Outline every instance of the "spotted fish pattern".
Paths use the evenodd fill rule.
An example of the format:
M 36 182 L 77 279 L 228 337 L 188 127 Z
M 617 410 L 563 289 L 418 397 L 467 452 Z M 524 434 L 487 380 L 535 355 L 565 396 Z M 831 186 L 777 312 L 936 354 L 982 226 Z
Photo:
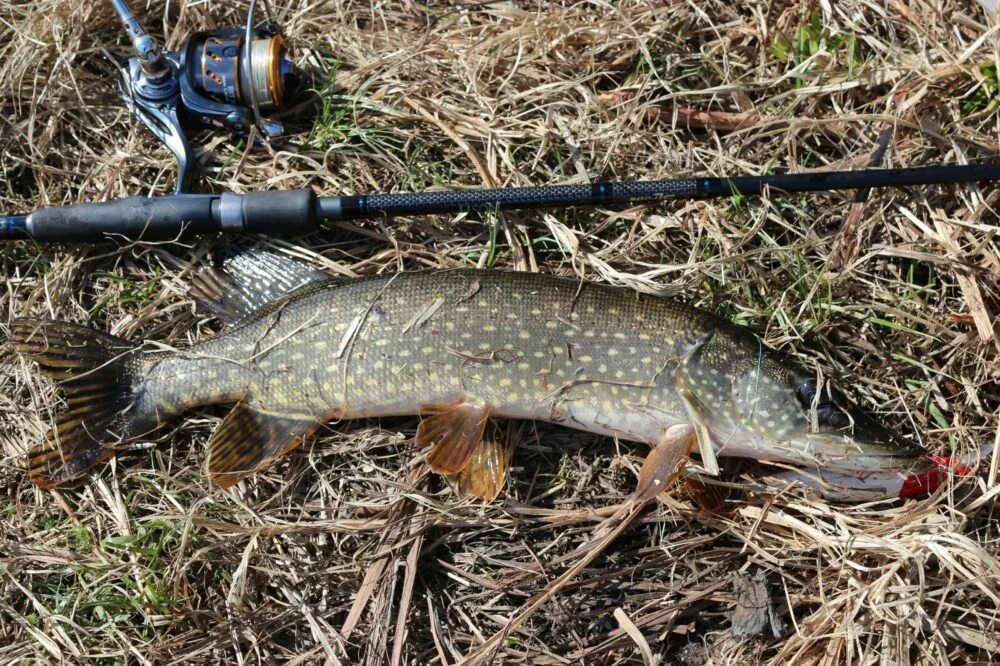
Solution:
M 484 476 L 468 483 L 497 490 L 506 454 L 482 436 L 489 418 L 532 419 L 657 446 L 683 430 L 703 456 L 734 455 L 851 472 L 893 469 L 920 459 L 923 451 L 899 438 L 789 358 L 765 346 L 753 333 L 704 311 L 668 299 L 619 288 L 542 274 L 468 269 L 393 274 L 353 280 L 334 279 L 310 270 L 300 274 L 270 259 L 270 268 L 250 260 L 239 272 L 209 271 L 198 284 L 204 301 L 233 325 L 220 335 L 180 351 L 160 351 L 65 324 L 21 319 L 14 329 L 15 344 L 50 370 L 57 366 L 66 346 L 115 350 L 101 362 L 122 393 L 107 407 L 79 412 L 33 453 L 32 476 L 47 486 L 75 476 L 103 457 L 91 455 L 148 433 L 196 406 L 220 403 L 237 403 L 210 442 L 209 472 L 218 484 L 228 486 L 288 451 L 320 425 L 352 418 L 423 414 L 417 438 L 437 472 L 456 474 L 473 467 Z M 69 367 L 67 378 L 92 371 L 94 353 L 89 362 Z M 78 461 L 73 446 L 91 453 Z M 267 281 L 271 274 L 281 274 L 283 281 Z

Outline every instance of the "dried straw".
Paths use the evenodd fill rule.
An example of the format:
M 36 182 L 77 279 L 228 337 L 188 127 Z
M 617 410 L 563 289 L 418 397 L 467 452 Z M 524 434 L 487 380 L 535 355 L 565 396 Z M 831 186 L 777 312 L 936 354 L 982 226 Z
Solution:
M 0 377 L 0 662 L 273 663 L 457 664 L 498 633 L 494 663 L 986 663 L 999 658 L 1000 555 L 995 468 L 921 500 L 850 505 L 805 498 L 799 491 L 732 493 L 713 513 L 680 490 L 638 517 L 589 564 L 581 558 L 633 487 L 642 447 L 532 423 L 508 424 L 506 435 L 519 445 L 505 498 L 487 507 L 465 501 L 423 470 L 411 441 L 415 419 L 339 423 L 287 460 L 230 492 L 214 490 L 204 477 L 204 443 L 222 410 L 202 410 L 156 445 L 127 454 L 75 488 L 44 493 L 25 480 L 23 452 L 42 437 L 60 403 L 51 384 L 1 343 Z M 272 4 L 312 78 L 282 141 L 252 150 L 231 137 L 199 136 L 204 189 L 245 191 L 310 186 L 328 194 L 454 186 L 518 185 L 645 177 L 968 161 L 997 153 L 998 20 L 974 3 L 768 2 L 371 2 L 293 0 Z M 345 224 L 304 239 L 267 241 L 345 276 L 473 264 L 567 274 L 679 296 L 749 326 L 778 346 L 851 386 L 858 397 L 935 453 L 967 452 L 1000 439 L 998 189 L 969 187 L 910 190 L 688 203 L 621 210 L 535 212 Z M 106 2 L 0 1 L 0 211 L 171 190 L 171 156 L 124 111 L 104 49 L 123 53 L 121 30 Z M 86 323 L 124 336 L 182 346 L 219 328 L 186 295 L 188 271 L 207 255 L 207 240 L 184 245 L 56 247 L 11 244 L 3 249 L 3 316 L 40 315 Z M 162 3 L 132 3 L 150 31 L 177 45 L 190 31 L 240 22 L 245 6 L 218 2 Z M 736 483 L 761 477 L 761 467 L 723 461 L 725 478 Z M 514 631 L 508 624 L 559 580 L 558 592 Z M 756 622 L 769 609 L 776 622 Z

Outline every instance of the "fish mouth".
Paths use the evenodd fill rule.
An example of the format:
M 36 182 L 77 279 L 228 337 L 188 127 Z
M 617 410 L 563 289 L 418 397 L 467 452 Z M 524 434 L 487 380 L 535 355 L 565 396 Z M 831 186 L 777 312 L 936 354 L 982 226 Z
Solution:
M 869 501 L 914 498 L 931 494 L 954 478 L 959 479 L 973 474 L 973 467 L 959 459 L 944 457 L 926 456 L 915 460 L 910 470 L 881 470 L 861 472 L 844 472 L 826 469 L 812 470 L 797 469 L 777 473 L 769 477 L 769 483 L 785 486 L 791 483 L 797 483 L 829 500 L 842 501 Z
M 841 413 L 848 417 L 849 424 L 839 427 L 821 427 L 819 431 L 803 433 L 809 451 L 823 458 L 829 459 L 827 463 L 832 468 L 855 471 L 900 470 L 910 467 L 916 460 L 927 458 L 928 452 L 917 443 L 903 437 L 863 410 L 845 410 Z
M 837 433 L 806 433 L 805 438 L 805 449 L 816 464 L 820 467 L 844 471 L 859 472 L 887 471 L 896 470 L 904 472 L 916 462 L 927 458 L 927 452 L 922 448 L 912 443 L 897 439 L 881 442 L 868 439 L 860 440 L 848 435 Z

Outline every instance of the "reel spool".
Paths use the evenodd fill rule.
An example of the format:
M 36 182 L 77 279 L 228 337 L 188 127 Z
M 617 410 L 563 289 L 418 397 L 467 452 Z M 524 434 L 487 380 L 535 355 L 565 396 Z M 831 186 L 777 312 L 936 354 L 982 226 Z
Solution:
M 285 41 L 280 34 L 268 37 L 257 36 L 250 42 L 252 67 L 248 73 L 241 65 L 244 61 L 243 36 L 221 36 L 216 33 L 198 33 L 190 39 L 187 47 L 188 65 L 192 70 L 189 75 L 194 82 L 196 90 L 217 102 L 252 108 L 251 95 L 255 98 L 262 112 L 280 110 L 284 99 L 286 78 L 290 73 L 291 62 L 287 59 Z
M 270 21 L 255 27 L 256 0 L 251 0 L 246 23 L 243 27 L 199 32 L 191 35 L 177 52 L 162 51 L 146 33 L 122 0 L 111 0 L 131 39 L 136 54 L 120 65 L 122 93 L 129 108 L 176 156 L 179 166 L 177 194 L 188 190 L 193 159 L 186 132 L 204 127 L 222 128 L 245 137 L 254 126 L 267 139 L 283 133 L 282 123 L 263 117 L 262 113 L 280 112 L 290 94 L 296 72 L 287 45 L 276 24 Z

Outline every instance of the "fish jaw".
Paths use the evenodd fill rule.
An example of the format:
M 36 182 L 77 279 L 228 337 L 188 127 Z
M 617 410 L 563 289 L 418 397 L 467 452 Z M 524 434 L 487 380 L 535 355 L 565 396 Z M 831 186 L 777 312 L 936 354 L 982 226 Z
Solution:
M 873 472 L 849 473 L 825 470 L 803 470 L 787 471 L 767 476 L 765 480 L 770 487 L 786 487 L 794 484 L 802 486 L 828 500 L 839 501 L 871 501 L 915 498 L 931 494 L 954 478 L 962 478 L 973 474 L 973 467 L 953 458 L 929 456 L 914 461 L 914 466 L 909 472 L 880 470 Z
M 824 436 L 811 436 L 807 434 L 801 438 L 782 440 L 762 434 L 738 425 L 721 426 L 716 424 L 709 428 L 714 449 L 717 455 L 749 458 L 765 462 L 783 463 L 804 467 L 847 473 L 863 473 L 879 471 L 898 472 L 909 470 L 927 458 L 924 450 L 907 447 L 903 449 L 869 444 L 864 447 L 847 437 L 832 438 Z

